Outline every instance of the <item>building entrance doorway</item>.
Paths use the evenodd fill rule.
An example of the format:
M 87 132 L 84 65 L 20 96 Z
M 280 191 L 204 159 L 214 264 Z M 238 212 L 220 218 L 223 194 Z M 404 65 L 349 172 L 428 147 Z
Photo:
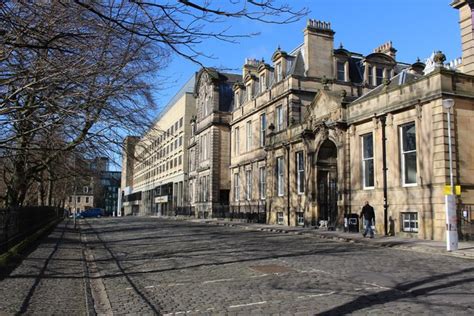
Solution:
M 329 140 L 325 140 L 319 149 L 316 163 L 317 173 L 316 171 L 317 194 L 319 210 L 319 221 L 323 221 L 323 224 L 327 225 L 328 228 L 335 228 L 337 217 L 337 149 L 334 143 Z

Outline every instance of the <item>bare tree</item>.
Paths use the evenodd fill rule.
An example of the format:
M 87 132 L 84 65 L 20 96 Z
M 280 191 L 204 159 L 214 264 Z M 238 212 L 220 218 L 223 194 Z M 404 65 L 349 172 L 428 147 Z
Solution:
M 196 45 L 211 38 L 223 41 L 234 41 L 249 34 L 232 34 L 228 28 L 228 20 L 240 18 L 269 23 L 286 23 L 294 21 L 307 12 L 303 10 L 294 12 L 288 5 L 276 5 L 273 0 L 251 1 L 180 1 L 174 2 L 153 0 L 147 1 L 114 1 L 74 0 L 40 1 L 13 0 L 0 2 L 0 159 L 6 168 L 2 169 L 7 192 L 0 194 L 8 205 L 22 205 L 35 181 L 40 184 L 39 189 L 45 191 L 43 179 L 62 179 L 57 172 L 67 166 L 63 158 L 65 153 L 79 150 L 94 155 L 108 155 L 112 149 L 118 152 L 124 135 L 141 135 L 152 123 L 150 115 L 154 105 L 152 94 L 160 69 L 166 66 L 172 53 L 200 63 L 198 56 L 208 56 L 197 50 Z M 220 22 L 223 29 L 215 31 Z

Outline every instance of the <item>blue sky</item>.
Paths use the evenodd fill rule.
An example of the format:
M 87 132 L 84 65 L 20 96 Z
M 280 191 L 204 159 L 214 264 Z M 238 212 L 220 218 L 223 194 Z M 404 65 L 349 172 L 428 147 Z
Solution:
M 268 60 L 279 45 L 283 50 L 290 51 L 303 42 L 303 30 L 308 18 L 323 20 L 331 23 L 333 29 L 336 33 L 334 43 L 337 48 L 341 42 L 347 50 L 369 55 L 377 46 L 391 40 L 397 51 L 397 60 L 410 63 L 415 62 L 417 57 L 424 60 L 435 50 L 442 50 L 446 55 L 448 61 L 461 56 L 460 34 L 458 20 L 458 11 L 450 7 L 451 0 L 288 0 L 284 0 L 297 8 L 306 7 L 311 11 L 308 16 L 293 24 L 281 25 L 265 24 L 244 20 L 232 20 L 230 32 L 241 34 L 259 32 L 257 36 L 241 39 L 238 44 L 225 43 L 211 40 L 205 42 L 196 48 L 208 54 L 212 54 L 214 59 L 202 58 L 201 62 L 207 66 L 230 69 L 234 72 L 239 73 L 245 58 L 249 57 Z M 167 78 L 161 90 L 155 94 L 159 108 L 164 106 L 199 67 L 183 58 L 175 56 L 163 74 Z M 219 29 L 226 25 L 218 25 Z

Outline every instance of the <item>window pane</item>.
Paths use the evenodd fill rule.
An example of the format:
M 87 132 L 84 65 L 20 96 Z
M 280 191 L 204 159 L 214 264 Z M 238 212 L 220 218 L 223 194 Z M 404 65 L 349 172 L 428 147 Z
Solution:
M 344 62 L 337 62 L 337 80 L 342 81 L 346 80 L 345 79 L 345 66 Z
M 403 143 L 403 150 L 406 151 L 416 150 L 416 135 L 415 124 L 410 124 L 402 127 Z
M 365 186 L 368 187 L 373 187 L 374 185 L 374 163 L 373 159 L 369 159 L 371 160 L 367 160 L 363 163 L 365 163 L 364 173 L 365 172 L 364 176 L 365 180 Z
M 406 153 L 405 156 L 405 183 L 416 183 L 416 175 L 417 171 L 416 164 L 416 152 L 411 152 L 413 153 Z
M 283 187 L 283 159 L 282 157 L 278 157 L 277 160 L 277 192 L 280 197 L 281 195 L 282 197 L 284 188 Z
M 373 139 L 372 134 L 367 135 L 363 136 L 363 158 L 372 158 L 373 156 Z
M 382 84 L 383 78 L 383 68 L 378 68 L 377 66 L 376 71 L 376 85 L 378 85 Z
M 267 115 L 263 114 L 261 116 L 261 127 L 260 140 L 260 144 L 262 147 L 265 146 L 266 128 L 266 116 Z

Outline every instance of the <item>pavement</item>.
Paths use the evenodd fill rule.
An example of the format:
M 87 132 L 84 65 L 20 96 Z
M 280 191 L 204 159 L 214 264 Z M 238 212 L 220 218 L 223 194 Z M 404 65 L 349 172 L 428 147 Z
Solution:
M 474 259 L 474 241 L 462 241 L 458 243 L 458 250 L 450 251 L 446 251 L 446 242 L 394 236 L 375 235 L 374 238 L 363 237 L 361 233 L 355 233 L 340 231 L 333 231 L 321 229 L 316 229 L 313 227 L 292 227 L 277 225 L 260 224 L 226 220 L 214 219 L 193 219 L 189 221 L 205 223 L 212 225 L 234 227 L 244 229 L 252 229 L 262 231 L 277 232 L 287 234 L 293 234 L 312 235 L 316 237 L 335 240 L 337 241 L 355 243 L 361 243 L 372 246 L 381 247 L 393 248 L 426 253 L 437 254 L 461 258 Z
M 40 243 L 32 252 L 28 254 L 16 268 L 5 276 L 3 272 L 0 280 L 0 315 L 14 315 L 18 314 L 33 315 L 88 315 L 93 309 L 86 276 L 87 272 L 79 230 L 74 229 L 72 220 L 67 219 L 57 225 L 55 229 L 46 238 L 42 239 Z

